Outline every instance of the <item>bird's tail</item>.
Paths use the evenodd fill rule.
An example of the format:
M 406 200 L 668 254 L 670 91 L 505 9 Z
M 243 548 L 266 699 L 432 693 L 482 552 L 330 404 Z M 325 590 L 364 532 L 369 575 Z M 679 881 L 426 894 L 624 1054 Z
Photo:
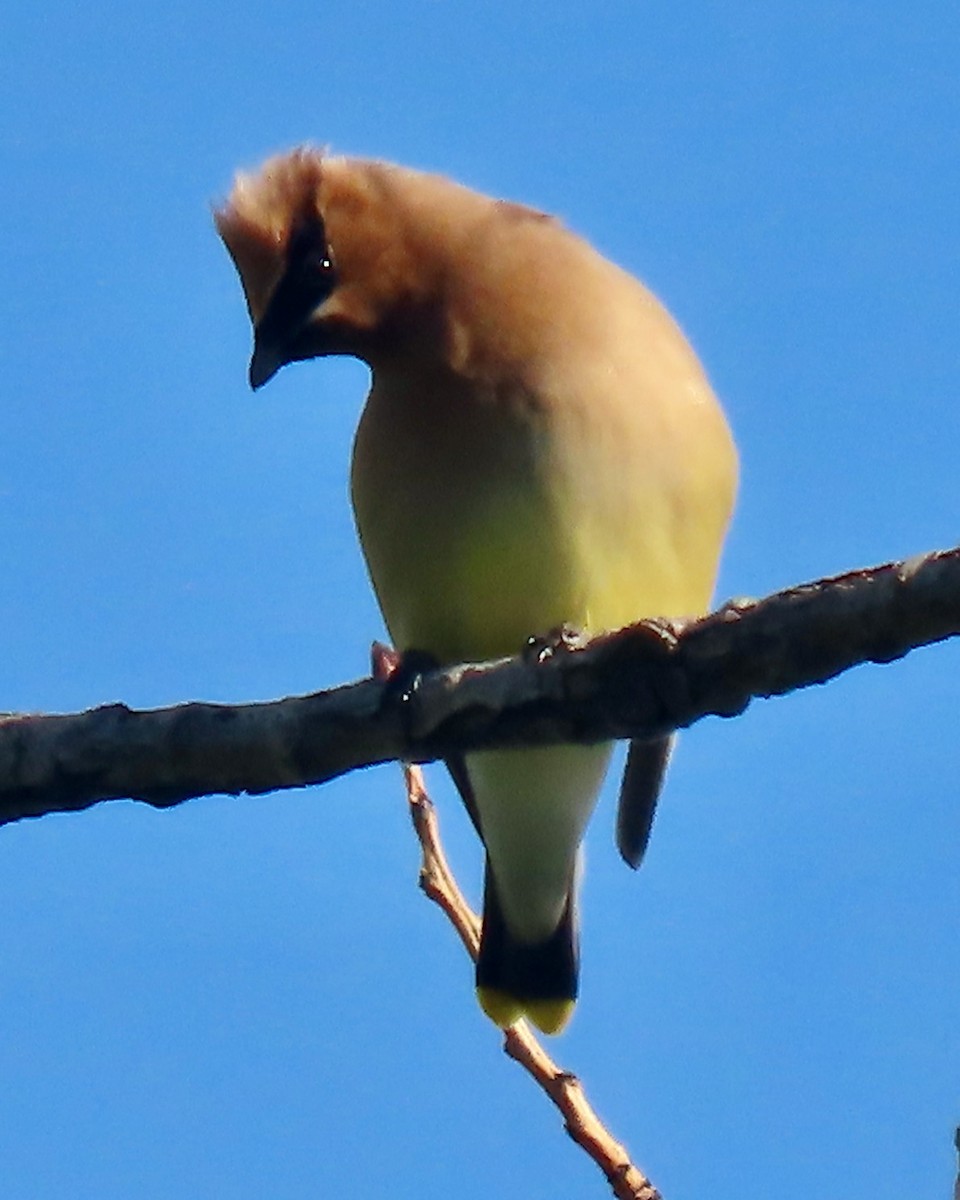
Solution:
M 478 999 L 484 1013 L 500 1027 L 505 1028 L 525 1016 L 543 1032 L 553 1035 L 561 1032 L 572 1015 L 578 991 L 579 962 L 577 922 L 573 880 L 560 923 L 545 941 L 530 943 L 517 939 L 508 927 L 498 900 L 495 882 L 488 862 L 486 866 L 482 931 L 476 973 Z

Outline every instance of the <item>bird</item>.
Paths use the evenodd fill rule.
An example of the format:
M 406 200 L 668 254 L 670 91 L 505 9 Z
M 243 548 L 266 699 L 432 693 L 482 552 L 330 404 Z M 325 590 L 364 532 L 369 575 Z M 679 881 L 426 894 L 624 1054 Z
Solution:
M 349 487 L 360 545 L 388 633 L 403 658 L 449 664 L 515 654 L 534 636 L 572 627 L 591 635 L 650 617 L 698 615 L 708 610 L 737 488 L 738 456 L 726 418 L 695 353 L 674 320 L 649 290 L 556 218 L 523 204 L 488 196 L 437 174 L 303 145 L 238 174 L 213 220 L 240 277 L 254 332 L 248 382 L 256 391 L 288 364 L 338 354 L 366 362 L 372 379 L 353 442 Z M 488 750 L 450 757 L 448 765 L 485 848 L 484 902 L 476 981 L 482 1011 L 503 1029 L 524 1016 L 546 1034 L 560 1033 L 573 1013 L 579 990 L 578 898 L 582 840 L 612 754 L 610 743 Z M 664 737 L 631 742 L 619 803 L 617 839 L 622 857 L 635 868 L 643 857 L 672 740 Z

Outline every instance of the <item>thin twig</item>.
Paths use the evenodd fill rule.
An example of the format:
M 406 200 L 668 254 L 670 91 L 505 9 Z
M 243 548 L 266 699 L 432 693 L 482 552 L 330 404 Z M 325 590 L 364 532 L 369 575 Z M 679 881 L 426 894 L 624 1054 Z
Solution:
M 593 1160 L 604 1173 L 617 1200 L 662 1200 L 661 1195 L 640 1169 L 631 1162 L 627 1149 L 612 1136 L 587 1100 L 582 1084 L 576 1076 L 558 1066 L 522 1019 L 504 1031 L 504 1052 L 530 1074 L 562 1114 L 567 1133 Z M 422 852 L 420 885 L 425 894 L 439 906 L 449 918 L 471 958 L 476 961 L 479 946 L 480 920 L 465 899 L 448 864 L 441 842 L 435 807 L 426 791 L 421 768 L 413 765 L 404 765 L 404 776 L 412 819 Z
M 614 1139 L 593 1110 L 577 1077 L 559 1068 L 522 1019 L 504 1031 L 504 1052 L 529 1072 L 563 1115 L 568 1135 L 600 1166 L 618 1200 L 662 1200 L 661 1196 L 640 1169 L 631 1163 L 626 1148 Z M 479 953 L 481 922 L 465 898 L 448 863 L 441 840 L 436 809 L 426 789 L 421 767 L 405 762 L 403 771 L 409 809 L 421 849 L 420 885 L 427 897 L 435 902 L 448 917 L 474 963 Z M 371 648 L 371 676 L 387 685 L 401 666 L 400 655 L 392 648 L 376 641 Z
M 440 906 L 453 925 L 470 957 L 475 962 L 479 951 L 480 921 L 464 897 L 449 866 L 441 843 L 436 809 L 426 790 L 421 767 L 407 764 L 402 768 L 413 825 L 422 849 L 422 858 L 419 883 L 426 896 Z

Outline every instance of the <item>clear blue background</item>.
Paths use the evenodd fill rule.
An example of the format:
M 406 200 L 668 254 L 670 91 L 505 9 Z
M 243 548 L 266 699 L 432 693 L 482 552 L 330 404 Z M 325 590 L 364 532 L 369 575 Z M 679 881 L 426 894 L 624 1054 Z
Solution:
M 571 4 L 328 3 L 11 3 L 0 18 L 0 709 L 67 711 L 115 699 L 146 707 L 195 698 L 241 702 L 313 690 L 361 676 L 379 623 L 352 533 L 346 467 L 367 376 L 356 362 L 299 365 L 255 397 L 244 385 L 250 333 L 237 280 L 209 220 L 235 169 L 304 139 L 443 171 L 479 188 L 553 210 L 656 289 L 690 334 L 728 408 L 744 457 L 742 494 L 719 592 L 747 595 L 960 541 L 958 315 L 960 311 L 960 9 L 950 0 Z M 0 1188 L 5 1200 L 360 1197 L 597 1197 L 607 1188 L 474 1006 L 468 966 L 449 928 L 416 889 L 417 858 L 396 770 L 382 767 L 323 788 L 250 799 L 206 798 L 162 814 L 125 802 L 0 830 Z M 952 1131 L 960 1116 L 960 804 L 960 645 L 946 645 L 697 727 L 682 739 L 645 870 L 632 876 L 612 850 L 612 786 L 589 832 L 582 1000 L 573 1028 L 554 1048 L 668 1198 L 743 1197 L 946 1200 L 954 1178 Z M 474 836 L 436 772 L 450 855 L 475 897 L 481 872 Z

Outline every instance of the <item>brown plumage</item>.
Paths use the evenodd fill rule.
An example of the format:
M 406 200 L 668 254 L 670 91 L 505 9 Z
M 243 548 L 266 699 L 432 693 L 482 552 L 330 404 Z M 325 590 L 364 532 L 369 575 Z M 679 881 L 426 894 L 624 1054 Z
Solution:
M 448 662 L 516 652 L 528 636 L 567 623 L 597 632 L 646 616 L 701 612 L 708 604 L 736 484 L 736 457 L 725 421 L 694 355 L 668 314 L 641 285 L 551 218 L 526 207 L 491 199 L 438 177 L 385 164 L 299 150 L 271 160 L 254 176 L 240 175 L 216 222 L 241 276 L 256 335 L 250 382 L 259 387 L 286 363 L 331 354 L 353 354 L 371 365 L 372 384 L 353 448 L 352 494 L 360 541 L 394 644 Z M 566 1023 L 577 991 L 575 876 L 579 844 L 606 767 L 609 746 L 540 749 L 471 755 L 455 774 L 473 809 L 488 855 L 483 944 L 477 973 L 481 1004 L 502 1025 L 525 1013 L 551 1033 Z M 634 865 L 644 851 L 668 744 L 634 745 L 621 806 L 618 843 Z

